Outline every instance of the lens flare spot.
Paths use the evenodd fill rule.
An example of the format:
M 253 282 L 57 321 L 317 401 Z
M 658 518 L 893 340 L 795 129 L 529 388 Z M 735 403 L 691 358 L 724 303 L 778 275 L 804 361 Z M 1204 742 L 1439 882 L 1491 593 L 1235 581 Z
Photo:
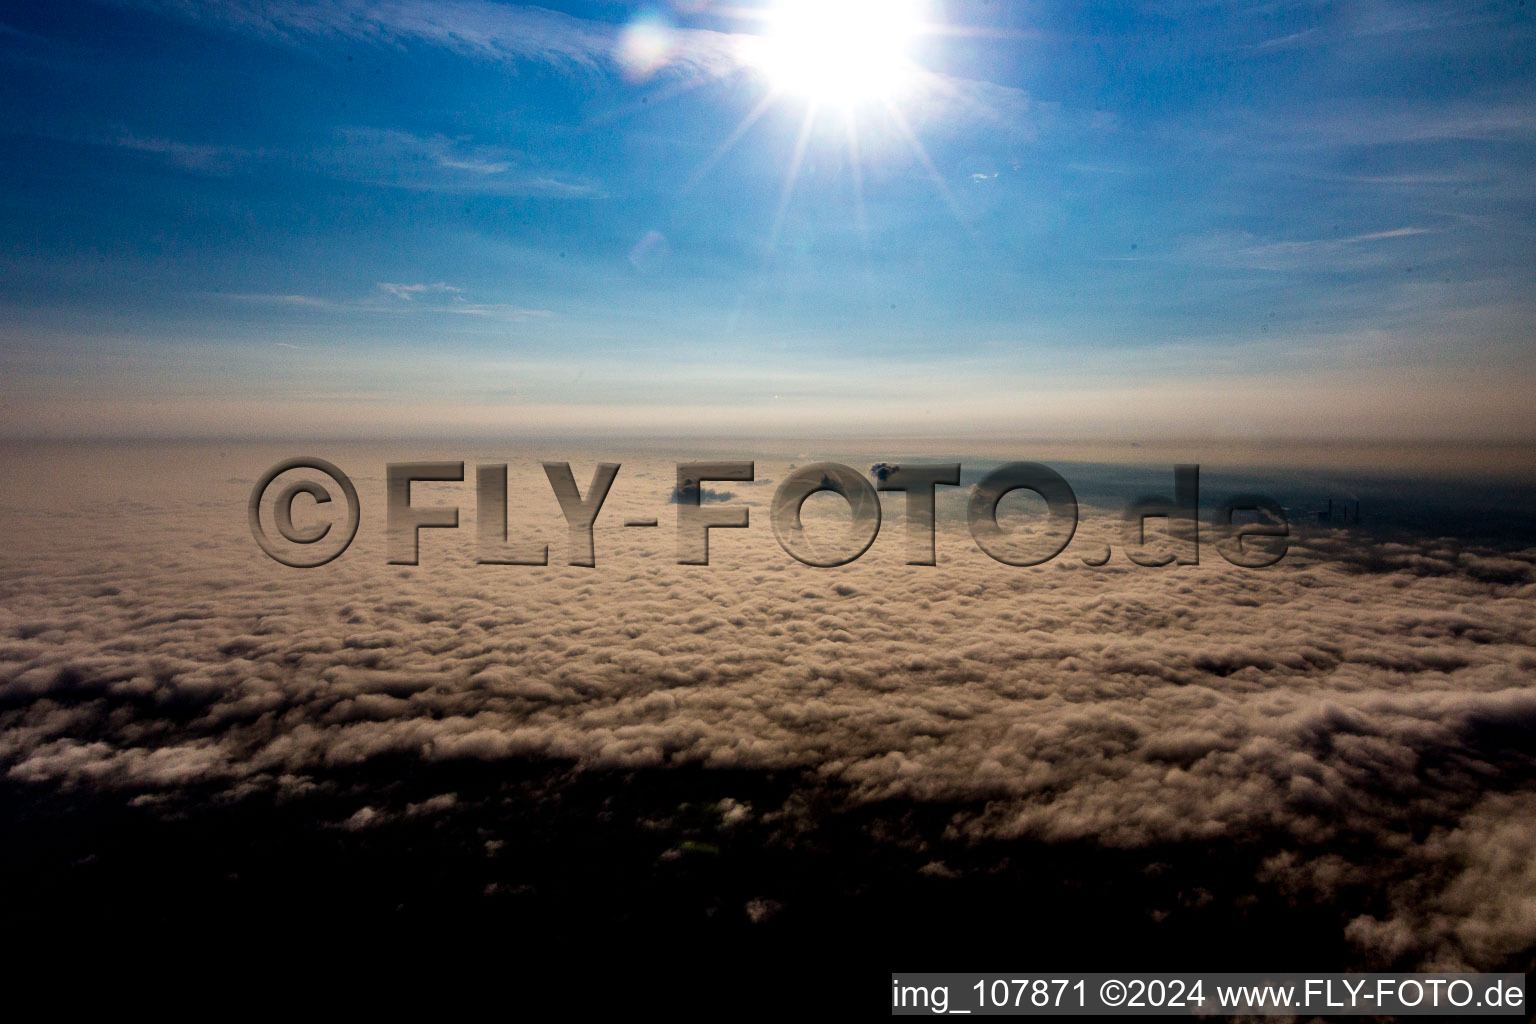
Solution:
M 676 30 L 663 13 L 648 10 L 633 19 L 622 31 L 616 45 L 616 58 L 626 78 L 634 82 L 645 81 L 668 64 L 676 50 L 677 43 Z

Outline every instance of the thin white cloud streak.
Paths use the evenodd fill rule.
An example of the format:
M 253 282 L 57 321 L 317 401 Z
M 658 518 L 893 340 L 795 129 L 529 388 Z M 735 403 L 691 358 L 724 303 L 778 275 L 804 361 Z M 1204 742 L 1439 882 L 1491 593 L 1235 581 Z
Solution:
M 518 323 L 555 317 L 554 311 L 507 304 L 470 301 L 462 289 L 442 282 L 409 284 L 381 282 L 376 286 L 383 295 L 352 299 L 337 299 L 298 294 L 264 293 L 220 293 L 215 297 L 241 303 L 275 306 L 340 314 L 360 314 L 426 316 L 436 315 L 480 317 Z
M 1397 257 L 1381 249 L 1361 248 L 1367 243 L 1384 242 L 1433 233 L 1433 229 L 1411 226 L 1335 238 L 1287 240 L 1265 240 L 1250 233 L 1233 231 L 1215 232 L 1181 243 L 1175 250 L 1176 254 L 1192 261 L 1222 266 L 1274 270 L 1355 269 L 1380 265 Z
M 462 294 L 463 289 L 441 282 L 429 284 L 423 283 L 412 284 L 380 282 L 378 288 L 398 298 L 410 301 L 419 295 L 442 294 L 457 296 Z
M 223 175 L 229 173 L 240 163 L 253 155 L 249 150 L 231 146 L 190 143 L 160 138 L 144 137 L 123 133 L 109 139 L 102 140 L 105 144 L 132 151 L 157 155 L 182 168 L 197 172 Z
M 263 165 L 285 167 L 375 186 L 437 192 L 579 200 L 607 198 L 608 192 L 579 173 L 543 165 L 527 154 L 502 146 L 476 144 L 466 139 L 357 126 L 336 127 L 332 143 L 284 150 L 266 149 L 140 135 L 125 129 L 106 135 L 76 135 L 44 133 L 44 137 L 79 145 L 100 146 L 157 157 L 171 165 L 196 174 L 225 177 Z
M 526 154 L 501 146 L 476 145 L 466 140 L 437 135 L 421 136 L 397 130 L 383 130 L 353 126 L 336 130 L 337 144 L 294 155 L 293 159 L 330 176 L 366 184 L 425 191 L 580 200 L 607 198 L 605 189 L 580 174 L 544 166 Z
M 1262 154 L 1266 168 L 1281 155 L 1358 149 L 1362 147 L 1427 144 L 1449 142 L 1526 143 L 1536 137 L 1536 103 L 1521 99 L 1478 102 L 1433 99 L 1410 101 L 1398 99 L 1385 100 L 1342 99 L 1323 105 L 1291 104 L 1279 109 L 1256 107 L 1232 107 L 1207 113 L 1194 127 L 1183 122 L 1162 130 L 1162 134 L 1202 147 L 1216 147 L 1242 155 Z
M 1259 51 L 1344 45 L 1358 47 L 1366 41 L 1374 41 L 1400 55 L 1424 49 L 1453 47 L 1462 39 L 1477 38 L 1476 29 L 1497 26 L 1507 29 L 1509 19 L 1499 5 L 1433 0 L 1429 2 L 1406 2 L 1402 0 L 1364 0 L 1343 7 L 1305 2 L 1290 5 L 1294 12 L 1307 14 L 1310 20 L 1322 22 L 1281 36 L 1264 39 L 1252 47 Z M 1256 5 L 1254 11 L 1267 19 L 1275 12 L 1269 5 Z

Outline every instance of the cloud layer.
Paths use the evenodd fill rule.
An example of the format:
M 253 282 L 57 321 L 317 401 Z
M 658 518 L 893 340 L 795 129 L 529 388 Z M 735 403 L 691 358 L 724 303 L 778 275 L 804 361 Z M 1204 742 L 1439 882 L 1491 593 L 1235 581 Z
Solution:
M 889 496 L 880 540 L 860 562 L 830 571 L 800 566 L 775 546 L 766 516 L 772 485 L 742 485 L 735 500 L 752 506 L 752 528 L 714 532 L 709 567 L 678 567 L 666 501 L 673 463 L 627 459 L 598 523 L 596 570 L 563 566 L 565 531 L 533 457 L 513 462 L 512 537 L 540 532 L 554 564 L 547 568 L 474 565 L 473 485 L 421 485 L 416 501 L 460 503 L 460 530 L 424 532 L 420 567 L 385 566 L 381 521 L 383 452 L 349 456 L 364 503 L 364 528 L 355 547 L 328 568 L 303 573 L 267 562 L 244 532 L 243 499 L 265 456 L 244 449 L 217 461 L 212 447 L 153 458 L 52 450 L 11 460 L 28 488 L 8 493 L 0 635 L 0 768 L 11 782 L 156 800 L 213 788 L 226 798 L 327 786 L 333 772 L 387 756 L 433 763 L 553 759 L 589 769 L 745 769 L 798 773 L 804 792 L 828 791 L 853 805 L 892 801 L 956 807 L 945 833 L 972 843 L 1083 842 L 1111 850 L 1234 841 L 1273 843 L 1260 881 L 1317 901 L 1346 883 L 1379 893 L 1377 909 L 1343 923 L 1361 963 L 1488 969 L 1536 944 L 1536 757 L 1536 659 L 1530 603 L 1536 592 L 1536 552 L 1474 552 L 1446 540 L 1385 544 L 1326 530 L 1308 535 L 1276 569 L 1238 570 L 1207 551 L 1201 566 L 1142 569 L 1117 556 L 1099 569 L 1079 557 L 1116 534 L 1091 523 L 1055 563 L 1018 569 L 986 560 L 953 517 L 941 514 L 938 567 L 906 566 L 901 495 Z M 363 829 L 452 809 L 454 796 L 397 806 L 362 795 L 344 828 Z M 1391 870 L 1346 852 L 1360 835 L 1398 856 Z M 728 807 L 735 816 L 811 814 L 794 800 L 782 808 Z M 663 530 L 623 530 L 628 516 L 661 515 Z M 761 462 L 758 478 L 782 478 L 787 464 Z

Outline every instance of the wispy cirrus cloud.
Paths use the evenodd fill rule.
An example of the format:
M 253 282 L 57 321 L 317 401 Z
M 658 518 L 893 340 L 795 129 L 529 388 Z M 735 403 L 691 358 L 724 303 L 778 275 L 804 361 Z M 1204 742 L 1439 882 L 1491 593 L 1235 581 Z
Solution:
M 235 302 L 346 314 L 471 316 L 515 322 L 522 322 L 556 316 L 551 310 L 530 308 L 508 303 L 471 301 L 462 288 L 444 282 L 422 283 L 378 282 L 376 294 L 349 298 L 333 298 L 291 293 L 223 293 L 220 297 Z
M 1337 7 L 1304 2 L 1290 5 L 1265 5 L 1253 9 L 1267 24 L 1277 11 L 1308 23 L 1306 27 L 1266 38 L 1254 46 L 1258 51 L 1343 44 L 1358 46 L 1374 42 L 1401 52 L 1415 47 L 1456 45 L 1458 33 L 1469 34 L 1480 28 L 1499 24 L 1503 13 L 1497 4 L 1471 3 L 1447 3 L 1440 0 L 1377 2 L 1372 1 Z
M 130 2 L 137 6 L 148 6 L 186 17 L 293 42 L 318 36 L 392 45 L 424 42 L 482 59 L 535 61 L 566 70 L 614 69 L 620 65 L 623 25 L 580 18 L 538 7 L 506 5 L 475 0 L 452 0 L 448 2 L 339 0 L 309 4 L 194 0 L 173 4 Z M 744 63 L 738 39 L 729 33 L 690 28 L 671 28 L 666 69 L 675 74 L 719 77 L 739 69 Z
M 1213 148 L 1246 158 L 1262 152 L 1266 161 L 1300 160 L 1310 168 L 1320 155 L 1358 154 L 1372 147 L 1421 148 L 1444 144 L 1527 145 L 1536 139 L 1536 99 L 1510 95 L 1485 99 L 1427 97 L 1408 100 L 1367 96 L 1289 103 L 1281 107 L 1242 105 L 1213 111 L 1197 123 L 1181 122 L 1167 129 L 1176 137 L 1209 153 Z
M 1416 226 L 1403 226 L 1344 237 L 1279 240 L 1267 239 L 1245 232 L 1229 231 L 1213 232 L 1186 242 L 1180 249 L 1181 255 L 1191 261 L 1222 266 L 1272 270 L 1335 269 L 1373 265 L 1395 257 L 1382 251 L 1372 243 L 1386 243 L 1432 233 L 1433 229 Z
M 104 141 L 108 144 L 121 149 L 157 155 L 184 169 L 207 173 L 226 174 L 233 170 L 238 161 L 249 155 L 248 151 L 237 147 L 213 144 L 191 143 L 169 139 L 139 136 L 128 133 L 122 133 Z
M 463 289 L 441 282 L 430 284 L 421 283 L 411 284 L 380 282 L 378 288 L 396 297 L 409 301 L 420 295 L 447 295 L 458 296 L 462 294 Z
M 422 136 L 403 131 L 348 126 L 335 132 L 333 145 L 317 150 L 303 158 L 327 175 L 368 184 L 415 190 L 560 199 L 603 199 L 609 193 L 587 175 L 568 174 L 540 164 L 526 154 L 505 146 L 477 144 L 467 139 L 438 135 Z
M 61 141 L 145 154 L 192 173 L 222 177 L 247 169 L 259 162 L 291 166 L 345 181 L 412 190 L 561 199 L 606 199 L 608 192 L 588 176 L 549 167 L 521 151 L 506 146 L 475 143 L 467 137 L 450 137 L 442 134 L 420 135 L 405 131 L 345 125 L 334 130 L 328 143 L 284 150 L 271 150 L 145 134 L 122 128 L 108 133 L 58 136 Z
M 760 37 L 752 33 L 727 32 L 661 22 L 659 27 L 643 27 L 637 52 L 635 24 L 592 20 L 531 6 L 512 6 L 476 0 L 453 0 L 449 2 L 338 0 L 316 4 L 266 3 L 250 0 L 219 4 L 208 0 L 188 0 L 171 5 L 149 2 L 147 6 L 198 20 L 297 44 L 316 38 L 342 39 L 400 47 L 419 42 L 482 60 L 535 62 L 566 72 L 615 73 L 631 81 L 662 77 L 694 83 L 723 79 L 759 67 Z M 1030 135 L 1048 110 L 1019 88 L 983 79 L 918 69 L 919 95 L 910 98 L 914 116 L 937 121 L 957 117 L 981 119 L 996 127 Z M 143 7 L 145 0 L 122 0 Z M 744 25 L 759 20 L 747 15 Z

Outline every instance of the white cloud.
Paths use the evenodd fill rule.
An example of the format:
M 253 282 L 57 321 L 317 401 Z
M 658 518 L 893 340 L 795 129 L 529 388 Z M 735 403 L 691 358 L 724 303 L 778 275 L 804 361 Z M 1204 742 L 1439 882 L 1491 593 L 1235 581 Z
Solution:
M 448 294 L 456 296 L 462 294 L 463 289 L 449 285 L 443 282 L 429 284 L 425 283 L 408 284 L 379 282 L 378 287 L 382 290 L 404 300 L 409 301 L 420 295 L 429 294 Z

